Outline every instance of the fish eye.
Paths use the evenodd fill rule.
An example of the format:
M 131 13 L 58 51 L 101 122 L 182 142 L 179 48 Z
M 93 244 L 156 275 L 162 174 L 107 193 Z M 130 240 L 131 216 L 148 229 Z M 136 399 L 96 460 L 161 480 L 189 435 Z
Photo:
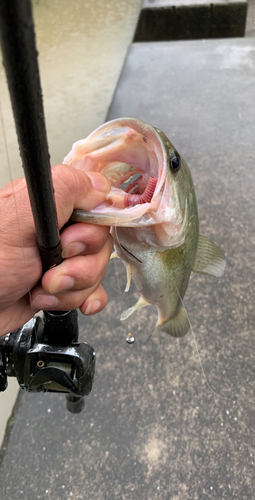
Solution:
M 173 152 L 173 149 L 170 153 L 169 162 L 171 170 L 175 173 L 180 169 L 181 163 L 181 159 L 179 154 L 175 149 Z

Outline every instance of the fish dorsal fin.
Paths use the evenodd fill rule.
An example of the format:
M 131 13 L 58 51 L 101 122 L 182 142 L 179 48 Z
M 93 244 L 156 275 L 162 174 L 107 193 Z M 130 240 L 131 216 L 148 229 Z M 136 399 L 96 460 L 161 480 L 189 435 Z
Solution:
M 199 273 L 219 277 L 223 275 L 226 266 L 226 262 L 224 254 L 222 252 L 212 241 L 205 237 L 200 235 L 199 238 L 196 256 L 192 271 Z

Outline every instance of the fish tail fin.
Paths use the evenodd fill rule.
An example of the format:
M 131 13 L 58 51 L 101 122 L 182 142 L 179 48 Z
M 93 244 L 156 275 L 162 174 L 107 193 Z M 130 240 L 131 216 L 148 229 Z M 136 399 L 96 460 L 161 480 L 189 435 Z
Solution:
M 183 337 L 188 331 L 190 327 L 190 325 L 188 317 L 185 309 L 182 305 L 178 312 L 174 317 L 167 320 L 162 324 L 159 324 L 156 329 L 167 333 L 174 337 Z

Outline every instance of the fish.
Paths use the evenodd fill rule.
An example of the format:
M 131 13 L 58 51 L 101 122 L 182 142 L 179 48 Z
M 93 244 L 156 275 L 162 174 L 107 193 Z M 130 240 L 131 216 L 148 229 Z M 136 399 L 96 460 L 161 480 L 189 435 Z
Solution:
M 109 179 L 112 187 L 105 202 L 90 211 L 75 209 L 71 218 L 75 221 L 110 226 L 115 248 L 114 257 L 119 257 L 125 265 L 127 274 L 127 285 L 125 291 L 129 289 L 132 278 L 140 294 L 137 303 L 123 312 L 120 319 L 127 319 L 132 313 L 148 305 L 157 306 L 158 317 L 155 330 L 165 332 L 174 337 L 182 337 L 188 332 L 190 325 L 188 317 L 183 301 L 192 272 L 219 277 L 223 275 L 226 264 L 224 254 L 211 240 L 199 234 L 199 223 L 195 191 L 189 167 L 167 136 L 159 129 L 134 118 L 122 118 L 107 122 L 99 127 L 86 138 L 75 142 L 70 152 L 64 159 L 64 164 L 71 165 L 86 172 L 99 172 Z

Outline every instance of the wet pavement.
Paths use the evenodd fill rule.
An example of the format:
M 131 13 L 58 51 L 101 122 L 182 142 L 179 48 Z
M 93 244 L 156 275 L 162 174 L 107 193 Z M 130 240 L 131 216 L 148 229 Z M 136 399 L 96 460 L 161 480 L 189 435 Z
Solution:
M 2 448 L 0 496 L 5 499 L 74 499 L 183 500 L 232 499 L 255 500 L 255 440 L 254 436 L 255 376 L 254 363 L 255 341 L 254 285 L 255 211 L 254 186 L 255 86 L 255 39 L 240 39 L 134 44 L 130 50 L 107 119 L 125 116 L 137 117 L 163 130 L 190 165 L 197 196 L 201 233 L 210 238 L 225 251 L 227 259 L 226 275 L 219 279 L 193 274 L 185 300 L 193 330 L 180 340 L 162 333 L 156 334 L 146 343 L 156 321 L 156 313 L 153 307 L 142 309 L 123 322 L 118 321 L 122 310 L 136 303 L 137 293 L 133 286 L 128 294 L 120 293 L 125 287 L 125 271 L 121 262 L 110 261 L 105 281 L 110 301 L 105 311 L 91 318 L 80 317 L 81 340 L 86 340 L 95 348 L 97 355 L 96 376 L 92 394 L 86 399 L 86 410 L 77 416 L 66 412 L 64 396 L 21 393 Z M 125 340 L 129 331 L 135 338 L 135 343 L 129 346 Z

